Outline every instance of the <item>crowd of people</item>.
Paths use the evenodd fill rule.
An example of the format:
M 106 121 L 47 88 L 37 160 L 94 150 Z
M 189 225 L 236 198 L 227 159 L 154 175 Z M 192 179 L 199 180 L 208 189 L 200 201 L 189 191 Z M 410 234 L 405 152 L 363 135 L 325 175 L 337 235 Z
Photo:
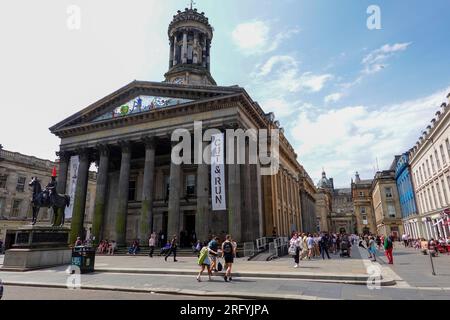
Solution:
M 369 257 L 372 261 L 376 261 L 377 252 L 383 251 L 388 259 L 388 264 L 393 264 L 393 244 L 396 239 L 394 235 L 385 236 L 367 235 L 352 235 L 344 233 L 337 234 L 324 232 L 319 234 L 303 233 L 293 232 L 289 245 L 288 253 L 294 258 L 294 268 L 298 268 L 301 260 L 309 260 L 317 258 L 321 258 L 325 260 L 325 257 L 331 259 L 330 254 L 340 254 L 341 257 L 352 257 L 352 248 L 356 245 L 363 248 L 368 251 Z
M 450 253 L 450 237 L 438 237 L 437 239 L 431 238 L 429 241 L 424 238 L 414 238 L 407 234 L 402 234 L 402 241 L 405 248 L 409 247 L 415 249 L 420 250 L 425 253 L 429 250 L 429 251 L 433 252 L 434 255 L 438 255 L 440 253 Z

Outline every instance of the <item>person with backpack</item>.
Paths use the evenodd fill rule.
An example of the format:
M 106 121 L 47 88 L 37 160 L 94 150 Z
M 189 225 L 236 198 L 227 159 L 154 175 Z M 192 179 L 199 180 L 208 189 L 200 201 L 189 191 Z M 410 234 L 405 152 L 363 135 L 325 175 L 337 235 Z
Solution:
M 201 282 L 201 276 L 206 267 L 208 272 L 209 280 L 210 281 L 212 280 L 211 276 L 212 276 L 211 266 L 211 262 L 209 258 L 210 253 L 211 254 L 217 254 L 217 252 L 212 251 L 208 245 L 208 242 L 205 242 L 203 247 L 200 251 L 197 263 L 201 268 L 201 269 L 196 279 L 197 279 L 198 282 Z
M 224 277 L 225 282 L 232 281 L 231 273 L 232 267 L 233 262 L 234 264 L 235 251 L 235 247 L 232 242 L 231 239 L 231 235 L 226 235 L 226 239 L 222 244 L 222 257 L 224 258 L 226 271 Z
M 387 256 L 388 260 L 388 264 L 393 264 L 393 243 L 392 236 L 386 236 L 384 240 L 384 244 L 385 254 Z

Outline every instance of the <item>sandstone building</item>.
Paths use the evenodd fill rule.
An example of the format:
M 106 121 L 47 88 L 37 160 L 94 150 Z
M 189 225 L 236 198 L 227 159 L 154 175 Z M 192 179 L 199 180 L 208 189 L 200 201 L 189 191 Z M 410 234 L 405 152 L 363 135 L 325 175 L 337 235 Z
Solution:
M 204 13 L 188 8 L 175 14 L 169 26 L 168 35 L 170 43 L 168 71 L 163 82 L 134 81 L 50 128 L 51 132 L 61 138 L 60 157 L 59 192 L 64 193 L 68 171 L 72 160 L 79 162 L 71 229 L 71 241 L 80 235 L 84 222 L 88 169 L 92 162 L 98 162 L 98 171 L 92 232 L 96 239 L 107 238 L 124 245 L 137 238 L 144 244 L 152 231 L 164 233 L 169 237 L 183 233 L 204 240 L 211 234 L 231 233 L 237 242 L 252 241 L 262 236 L 271 236 L 275 227 L 278 235 L 289 236 L 291 231 L 302 228 L 301 182 L 306 173 L 297 161 L 295 151 L 285 137 L 279 123 L 272 113 L 268 114 L 239 86 L 226 87 L 217 85 L 210 72 L 213 29 Z M 201 121 L 203 126 L 200 135 L 204 134 L 206 129 L 216 129 L 220 134 L 229 129 L 266 129 L 269 135 L 279 129 L 279 172 L 270 176 L 260 174 L 265 167 L 262 163 L 224 164 L 224 181 L 220 180 L 220 199 L 210 195 L 218 190 L 210 165 L 205 163 L 195 164 L 191 161 L 176 163 L 170 158 L 177 145 L 171 141 L 173 130 L 183 128 L 195 139 L 194 121 Z M 223 208 L 215 211 L 213 205 L 219 199 Z M 207 150 L 209 142 L 204 142 L 200 152 Z M 268 138 L 269 149 L 275 142 Z M 245 143 L 245 152 L 249 153 L 249 144 Z

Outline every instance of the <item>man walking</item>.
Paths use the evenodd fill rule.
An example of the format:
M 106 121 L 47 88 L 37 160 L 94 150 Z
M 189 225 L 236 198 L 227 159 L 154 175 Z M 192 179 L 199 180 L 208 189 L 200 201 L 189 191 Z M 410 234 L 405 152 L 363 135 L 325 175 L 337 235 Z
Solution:
M 324 234 L 323 234 L 319 242 L 320 250 L 323 260 L 325 260 L 325 252 L 327 256 L 329 260 L 330 259 L 331 259 L 329 255 L 328 248 L 329 242 L 329 238 L 327 233 Z
M 388 260 L 388 264 L 393 264 L 393 239 L 391 235 L 385 237 L 384 242 L 385 255 L 387 256 Z
M 174 262 L 177 262 L 176 258 L 177 244 L 177 237 L 178 236 L 174 235 L 171 241 L 170 248 L 168 251 L 168 252 L 165 257 L 165 261 L 167 261 L 167 259 L 171 254 L 172 252 L 174 255 Z
M 210 254 L 211 264 L 211 270 L 216 273 L 218 272 L 217 267 L 217 253 L 219 248 L 219 242 L 218 244 L 219 239 L 217 236 L 213 236 L 213 239 L 209 242 L 208 247 L 213 251 L 211 252 L 215 252 L 216 254 L 212 253 Z
M 153 258 L 153 254 L 156 242 L 156 233 L 153 232 L 150 237 L 149 240 L 149 249 L 150 249 L 149 253 L 149 257 Z

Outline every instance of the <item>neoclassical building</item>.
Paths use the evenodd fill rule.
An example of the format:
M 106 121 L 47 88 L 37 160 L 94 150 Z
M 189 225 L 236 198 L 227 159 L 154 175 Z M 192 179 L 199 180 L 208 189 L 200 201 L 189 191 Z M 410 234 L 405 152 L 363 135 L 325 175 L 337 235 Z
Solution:
M 446 97 L 449 99 L 448 103 L 442 103 L 439 110 L 435 114 L 435 118 L 432 119 L 430 124 L 419 138 L 414 147 L 409 150 L 409 162 L 411 170 L 414 190 L 416 197 L 419 216 L 411 216 L 404 219 L 405 228 L 407 233 L 417 238 L 434 239 L 441 237 L 450 237 L 449 216 L 450 218 L 450 114 L 449 110 L 450 100 L 450 94 Z
M 203 240 L 211 234 L 231 233 L 237 241 L 252 241 L 259 237 L 271 234 L 275 226 L 279 235 L 288 235 L 292 229 L 300 229 L 302 225 L 300 190 L 300 177 L 304 172 L 296 159 L 296 155 L 272 113 L 268 114 L 239 86 L 226 87 L 217 85 L 210 72 L 210 52 L 213 30 L 206 16 L 195 9 L 186 9 L 176 14 L 169 26 L 168 35 L 170 42 L 169 69 L 163 82 L 134 81 L 51 127 L 50 131 L 61 139 L 59 154 L 60 162 L 58 185 L 60 193 L 70 192 L 65 188 L 72 162 L 78 163 L 76 178 L 73 183 L 74 203 L 72 214 L 71 241 L 81 234 L 86 200 L 86 186 L 89 166 L 94 162 L 98 165 L 97 182 L 92 234 L 98 239 L 105 238 L 117 241 L 120 246 L 139 238 L 144 244 L 152 230 L 171 236 L 183 232 Z M 184 128 L 195 139 L 194 124 L 201 121 L 203 130 L 216 129 L 220 132 L 230 129 L 267 129 L 269 135 L 279 128 L 279 171 L 272 176 L 261 175 L 262 163 L 225 164 L 220 189 L 221 210 L 214 210 L 212 203 L 217 201 L 216 177 L 212 180 L 213 170 L 209 164 L 175 163 L 170 156 L 177 143 L 171 139 L 174 130 Z M 268 138 L 269 150 L 273 142 Z M 203 148 L 210 144 L 204 141 Z M 246 154 L 250 146 L 246 143 Z
M 358 172 L 356 172 L 355 179 L 351 181 L 351 185 L 352 199 L 354 207 L 354 211 L 356 219 L 356 230 L 358 234 L 370 234 L 368 233 L 376 234 L 377 230 L 376 225 L 376 221 L 373 209 L 371 190 L 373 181 L 373 179 L 361 179 Z

